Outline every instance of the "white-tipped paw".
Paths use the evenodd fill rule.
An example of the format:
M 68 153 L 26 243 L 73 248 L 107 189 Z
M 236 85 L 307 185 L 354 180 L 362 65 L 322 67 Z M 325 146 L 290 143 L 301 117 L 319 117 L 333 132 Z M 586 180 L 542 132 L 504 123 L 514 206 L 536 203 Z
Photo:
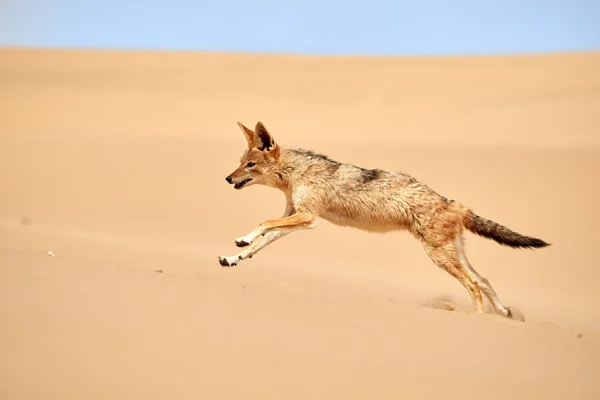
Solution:
M 243 247 L 247 246 L 252 242 L 248 242 L 246 241 L 242 238 L 239 238 L 235 240 L 235 245 L 238 247 Z
M 236 266 L 239 261 L 241 260 L 241 256 L 234 256 L 224 257 L 220 256 L 219 258 L 219 262 L 222 267 L 229 267 Z
M 257 235 L 252 234 L 248 234 L 248 235 L 235 239 L 235 243 L 237 247 L 243 247 L 247 246 L 253 242 L 257 237 Z

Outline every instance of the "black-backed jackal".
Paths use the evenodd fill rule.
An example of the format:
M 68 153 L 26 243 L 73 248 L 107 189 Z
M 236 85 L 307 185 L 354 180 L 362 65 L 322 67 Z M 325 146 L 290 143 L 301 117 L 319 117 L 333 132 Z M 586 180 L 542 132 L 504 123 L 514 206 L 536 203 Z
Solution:
M 521 235 L 499 224 L 481 217 L 456 201 L 445 198 L 407 174 L 376 169 L 364 169 L 356 166 L 335 161 L 323 155 L 304 150 L 280 147 L 262 123 L 258 121 L 254 131 L 238 123 L 246 138 L 248 146 L 241 158 L 239 167 L 225 179 L 238 190 L 256 184 L 266 185 L 284 191 L 287 201 L 285 212 L 282 218 L 265 221 L 245 236 L 235 240 L 236 246 L 245 248 L 237 255 L 218 258 L 221 266 L 235 266 L 240 261 L 251 257 L 267 245 L 295 230 L 314 228 L 319 217 L 341 226 L 348 226 L 374 232 L 383 232 L 406 229 L 422 242 L 426 253 L 435 263 L 461 282 L 470 294 L 475 312 L 483 312 L 482 292 L 489 300 L 497 313 L 510 318 L 514 317 L 510 309 L 503 305 L 488 280 L 477 273 L 467 260 L 463 247 L 463 229 L 514 248 L 539 248 L 549 245 L 542 240 Z

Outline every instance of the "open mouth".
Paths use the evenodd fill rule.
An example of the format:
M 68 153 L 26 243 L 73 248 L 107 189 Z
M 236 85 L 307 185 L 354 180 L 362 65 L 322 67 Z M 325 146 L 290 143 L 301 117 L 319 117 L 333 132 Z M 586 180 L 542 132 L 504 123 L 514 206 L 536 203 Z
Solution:
M 246 179 L 240 182 L 235 184 L 234 187 L 236 189 L 240 189 L 244 186 L 253 179 L 251 178 L 247 179 Z

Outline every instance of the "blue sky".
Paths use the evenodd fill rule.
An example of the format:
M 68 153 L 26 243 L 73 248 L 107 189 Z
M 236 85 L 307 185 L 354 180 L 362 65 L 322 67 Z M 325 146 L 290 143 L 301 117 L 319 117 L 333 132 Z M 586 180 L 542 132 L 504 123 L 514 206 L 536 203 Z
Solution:
M 0 0 L 0 46 L 190 50 L 330 54 L 381 54 L 392 55 L 477 54 L 600 50 L 600 1 L 596 0 L 503 0 L 408 1 L 398 0 L 343 1 L 333 0 L 276 1 L 272 0 L 236 1 L 225 0 L 203 1 L 79 0 Z

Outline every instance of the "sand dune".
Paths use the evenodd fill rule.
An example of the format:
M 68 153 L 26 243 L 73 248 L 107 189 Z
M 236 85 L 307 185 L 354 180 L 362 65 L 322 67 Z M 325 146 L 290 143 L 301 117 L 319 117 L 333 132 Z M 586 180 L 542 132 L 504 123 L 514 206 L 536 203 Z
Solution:
M 596 399 L 600 394 L 596 377 L 600 368 L 600 270 L 596 259 L 600 157 L 600 54 L 446 58 L 305 57 L 295 56 L 0 49 L 0 355 L 0 399 L 128 398 L 168 399 L 309 398 L 340 399 L 451 398 Z M 405 233 L 371 234 L 321 223 L 316 230 L 291 234 L 235 268 L 221 269 L 216 256 L 235 254 L 234 240 L 265 219 L 281 215 L 285 198 L 271 189 L 258 187 L 236 192 L 223 180 L 235 167 L 246 143 L 235 122 L 252 124 L 261 119 L 282 145 L 312 148 L 344 162 L 408 172 L 444 194 L 517 231 L 552 242 L 552 247 L 535 251 L 509 249 L 468 234 L 467 253 L 473 266 L 493 283 L 501 299 L 526 315 L 525 323 L 469 312 L 469 296 L 459 283 L 431 263 L 419 243 Z M 444 300 L 458 308 L 454 313 L 443 310 Z

